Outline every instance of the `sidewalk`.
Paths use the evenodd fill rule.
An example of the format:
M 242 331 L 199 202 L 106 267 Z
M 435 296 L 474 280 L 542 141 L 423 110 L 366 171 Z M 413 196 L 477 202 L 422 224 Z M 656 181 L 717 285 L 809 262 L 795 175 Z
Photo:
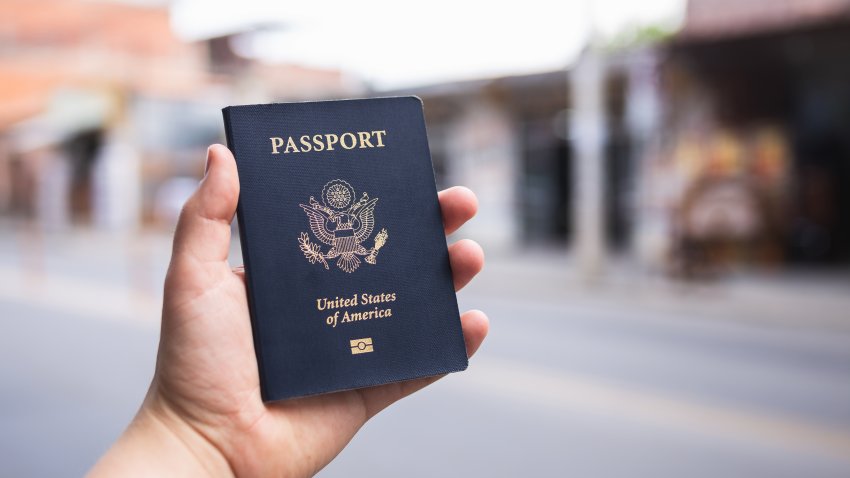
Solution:
M 590 285 L 579 277 L 573 260 L 568 253 L 550 250 L 538 250 L 513 254 L 489 254 L 485 269 L 460 295 L 464 303 L 475 303 L 476 298 L 499 301 L 547 304 L 553 306 L 576 304 L 600 309 L 629 308 L 638 313 L 662 313 L 684 318 L 743 321 L 766 326 L 813 328 L 850 332 L 850 272 L 823 273 L 790 271 L 775 275 L 739 274 L 710 283 L 687 283 L 675 281 L 643 271 L 628 260 L 612 258 L 606 265 L 602 277 Z M 113 320 L 126 320 L 151 323 L 158 322 L 163 280 L 170 256 L 171 238 L 167 232 L 145 232 L 133 235 L 117 235 L 85 229 L 58 234 L 35 236 L 11 229 L 5 223 L 0 236 L 0 299 L 33 304 Z M 238 241 L 232 241 L 231 262 L 237 265 L 241 260 Z
M 632 308 L 636 311 L 651 312 L 706 319 L 743 321 L 770 326 L 832 329 L 850 333 L 850 271 L 811 271 L 789 270 L 768 274 L 754 272 L 733 274 L 713 282 L 682 282 L 642 270 L 629 259 L 613 258 L 606 264 L 601 277 L 590 283 L 579 277 L 574 259 L 568 253 L 549 250 L 487 257 L 487 266 L 462 294 L 473 297 L 529 300 L 556 306 L 578 302 L 603 308 L 612 306 Z

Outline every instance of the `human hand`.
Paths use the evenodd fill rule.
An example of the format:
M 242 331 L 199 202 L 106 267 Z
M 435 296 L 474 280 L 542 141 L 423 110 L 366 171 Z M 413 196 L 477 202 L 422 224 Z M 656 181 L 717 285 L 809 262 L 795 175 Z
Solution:
M 181 213 L 175 236 L 171 263 L 166 277 L 160 341 L 155 374 L 142 407 L 124 434 L 91 471 L 91 476 L 139 475 L 152 476 L 236 475 L 241 476 L 310 476 L 330 462 L 345 446 L 366 421 L 387 406 L 439 379 L 434 377 L 266 404 L 262 402 L 251 330 L 243 270 L 231 268 L 227 260 L 232 222 L 240 190 L 235 160 L 228 148 L 215 144 L 208 149 L 205 176 Z M 474 241 L 462 240 L 450 245 L 449 252 L 456 291 L 462 288 L 483 268 L 482 249 Z M 466 188 L 451 188 L 439 194 L 446 234 L 456 230 L 476 213 L 476 197 Z M 488 332 L 488 320 L 482 312 L 472 310 L 460 316 L 468 355 L 474 354 Z

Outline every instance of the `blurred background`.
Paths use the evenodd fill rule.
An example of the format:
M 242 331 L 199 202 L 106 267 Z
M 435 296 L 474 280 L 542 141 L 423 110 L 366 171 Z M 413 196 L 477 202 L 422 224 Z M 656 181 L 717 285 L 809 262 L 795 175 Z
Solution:
M 462 2 L 350 2 L 1 0 L 0 5 L 0 477 L 81 475 L 122 431 L 139 405 L 153 373 L 161 297 L 172 232 L 180 208 L 201 177 L 207 144 L 224 141 L 220 109 L 229 104 L 411 94 L 423 98 L 438 186 L 467 185 L 479 194 L 481 214 L 456 235 L 477 239 L 488 253 L 488 264 L 478 280 L 458 295 L 462 308 L 481 308 L 491 316 L 493 332 L 468 369 L 396 405 L 371 421 L 321 476 L 850 476 L 850 61 L 850 0 L 710 0 Z M 241 262 L 235 236 L 232 262 Z

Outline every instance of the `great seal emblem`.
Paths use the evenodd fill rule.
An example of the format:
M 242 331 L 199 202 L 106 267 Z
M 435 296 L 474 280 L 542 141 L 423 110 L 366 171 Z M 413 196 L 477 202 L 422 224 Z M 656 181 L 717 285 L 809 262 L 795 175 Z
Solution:
M 374 245 L 370 250 L 362 245 L 371 237 L 375 225 L 374 212 L 378 198 L 371 198 L 364 192 L 359 200 L 355 201 L 355 190 L 349 183 L 341 179 L 333 179 L 322 188 L 321 203 L 311 196 L 308 204 L 299 204 L 307 215 L 311 232 L 317 241 L 332 247 L 327 253 L 323 252 L 320 246 L 312 242 L 308 233 L 302 232 L 299 237 L 300 248 L 309 262 L 323 264 L 325 269 L 329 269 L 328 261 L 336 258 L 336 264 L 341 270 L 350 273 L 358 269 L 361 263 L 359 256 L 364 256 L 367 263 L 374 265 L 379 251 L 386 242 L 388 235 L 386 229 L 382 229 L 374 238 Z

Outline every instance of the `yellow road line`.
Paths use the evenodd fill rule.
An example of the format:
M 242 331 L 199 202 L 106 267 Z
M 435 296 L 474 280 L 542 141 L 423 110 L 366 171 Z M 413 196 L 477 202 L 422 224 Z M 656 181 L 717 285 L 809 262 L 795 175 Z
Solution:
M 711 403 L 704 403 L 682 397 L 609 383 L 578 375 L 549 370 L 511 360 L 488 358 L 474 361 L 468 372 L 448 382 L 466 392 L 517 400 L 523 403 L 545 408 L 551 412 L 561 411 L 591 413 L 694 433 L 716 436 L 733 441 L 752 443 L 823 455 L 850 463 L 850 430 L 806 421 L 802 419 Z

